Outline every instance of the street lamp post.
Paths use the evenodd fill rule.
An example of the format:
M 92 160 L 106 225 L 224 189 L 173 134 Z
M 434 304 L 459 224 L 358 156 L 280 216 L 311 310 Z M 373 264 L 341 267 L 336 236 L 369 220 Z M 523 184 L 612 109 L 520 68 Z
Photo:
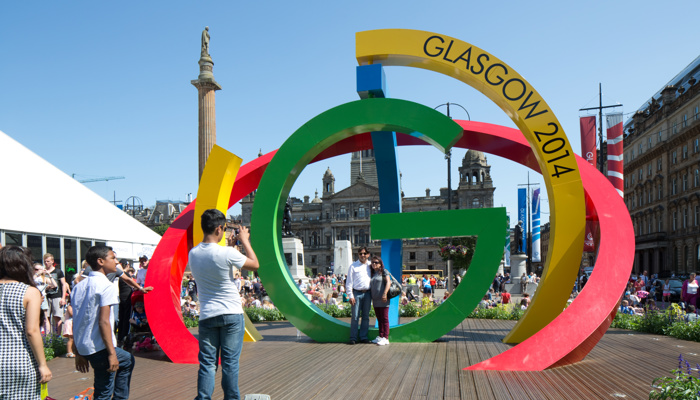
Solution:
M 451 179 L 451 148 L 445 154 L 445 158 L 447 162 L 447 183 L 448 205 L 448 210 L 451 210 L 452 202 Z M 454 288 L 454 282 L 452 274 L 453 266 L 452 259 L 448 258 L 447 263 L 447 278 L 448 286 L 447 290 L 452 292 Z M 439 105 L 434 108 L 436 110 L 442 106 L 446 106 L 447 110 L 446 114 L 448 118 L 452 119 L 450 112 L 450 105 L 458 106 L 466 112 L 469 121 L 471 120 L 468 111 L 462 106 L 456 103 L 450 103 L 449 102 Z

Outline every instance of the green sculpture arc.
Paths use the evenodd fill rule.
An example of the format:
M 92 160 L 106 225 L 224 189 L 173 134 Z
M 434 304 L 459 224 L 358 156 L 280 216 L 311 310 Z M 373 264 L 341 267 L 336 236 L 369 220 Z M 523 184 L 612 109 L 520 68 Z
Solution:
M 421 138 L 444 152 L 452 147 L 460 138 L 463 131 L 460 126 L 444 115 L 428 107 L 404 100 L 379 98 L 361 100 L 340 105 L 316 116 L 301 127 L 281 146 L 268 166 L 259 184 L 253 207 L 251 226 L 253 230 L 252 241 L 261 266 L 258 271 L 276 306 L 298 329 L 317 342 L 345 342 L 349 336 L 349 324 L 331 317 L 307 300 L 297 288 L 288 271 L 283 253 L 281 232 L 284 206 L 293 185 L 301 172 L 317 155 L 330 146 L 353 135 L 369 132 L 399 132 Z M 506 213 L 504 208 L 436 211 L 416 213 L 379 214 L 371 216 L 371 240 L 457 236 L 477 236 L 477 243 L 472 263 L 461 284 L 440 307 L 420 319 L 392 328 L 390 336 L 393 342 L 428 342 L 436 340 L 454 328 L 472 311 L 488 288 L 501 260 L 503 249 L 502 238 L 506 224 Z M 370 338 L 377 335 L 376 329 L 370 329 Z

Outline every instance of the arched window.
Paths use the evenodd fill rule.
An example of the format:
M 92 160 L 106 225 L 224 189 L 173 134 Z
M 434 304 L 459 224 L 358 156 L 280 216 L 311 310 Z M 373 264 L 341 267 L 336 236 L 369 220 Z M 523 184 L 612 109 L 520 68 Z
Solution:
M 361 218 L 366 218 L 368 217 L 367 210 L 364 205 L 360 205 L 358 208 L 358 217 Z
M 480 201 L 478 197 L 474 197 L 472 201 L 472 208 L 479 208 L 480 206 Z
M 360 229 L 359 232 L 359 239 L 358 243 L 362 244 L 366 244 L 367 242 L 367 237 L 366 237 L 364 229 Z
M 688 272 L 688 268 L 692 265 L 691 264 L 689 261 L 689 250 L 688 246 L 684 246 L 684 253 L 683 262 L 685 271 Z
M 347 240 L 347 234 L 346 230 L 342 229 L 344 230 L 341 230 L 340 235 L 340 240 Z

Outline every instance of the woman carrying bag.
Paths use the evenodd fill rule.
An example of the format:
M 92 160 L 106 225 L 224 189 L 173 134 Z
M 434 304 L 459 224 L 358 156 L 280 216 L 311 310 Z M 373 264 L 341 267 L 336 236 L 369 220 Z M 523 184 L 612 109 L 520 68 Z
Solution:
M 390 287 L 390 274 L 385 270 L 383 262 L 381 258 L 374 256 L 371 261 L 371 274 L 370 287 L 372 302 L 377 319 L 379 334 L 377 338 L 372 341 L 378 345 L 389 345 L 389 322 L 388 313 L 390 304 L 388 294 Z

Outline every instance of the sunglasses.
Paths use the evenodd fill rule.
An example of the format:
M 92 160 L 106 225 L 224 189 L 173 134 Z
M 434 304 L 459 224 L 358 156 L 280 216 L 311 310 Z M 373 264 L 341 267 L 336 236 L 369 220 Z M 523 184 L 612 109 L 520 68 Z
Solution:
M 371 264 L 374 264 L 381 265 L 381 262 L 376 261 L 372 261 Z
M 365 252 L 361 252 L 357 254 L 362 255 L 366 255 L 370 253 Z

